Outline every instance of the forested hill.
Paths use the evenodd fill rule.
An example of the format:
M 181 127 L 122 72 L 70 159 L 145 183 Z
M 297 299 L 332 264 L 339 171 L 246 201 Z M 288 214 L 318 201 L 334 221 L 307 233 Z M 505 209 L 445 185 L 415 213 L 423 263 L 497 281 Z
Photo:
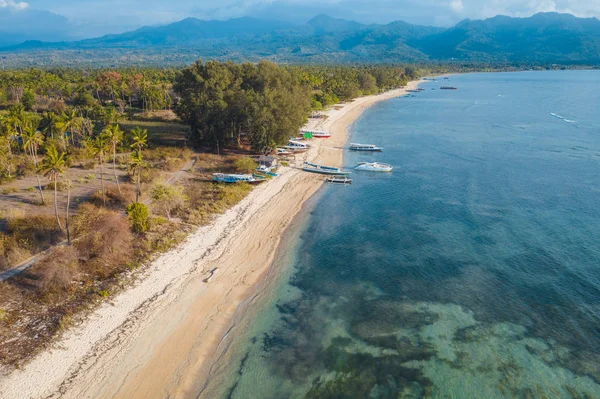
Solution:
M 420 62 L 457 60 L 462 61 L 524 63 L 565 63 L 600 64 L 600 21 L 595 18 L 578 18 L 568 14 L 540 13 L 528 18 L 515 18 L 500 16 L 484 20 L 466 20 L 450 28 L 443 28 L 413 25 L 400 21 L 382 25 L 365 25 L 357 22 L 336 19 L 321 15 L 300 26 L 278 21 L 269 21 L 250 18 L 242 18 L 225 21 L 204 21 L 190 18 L 162 27 L 146 27 L 127 33 L 74 42 L 47 43 L 32 41 L 4 49 L 2 55 L 8 60 L 28 59 L 26 54 L 37 53 L 34 62 L 50 63 L 54 60 L 65 61 L 61 54 L 69 54 L 69 61 L 74 62 L 80 57 L 86 59 L 118 59 L 159 64 L 188 63 L 199 57 L 239 61 L 266 59 L 283 62 L 342 63 Z

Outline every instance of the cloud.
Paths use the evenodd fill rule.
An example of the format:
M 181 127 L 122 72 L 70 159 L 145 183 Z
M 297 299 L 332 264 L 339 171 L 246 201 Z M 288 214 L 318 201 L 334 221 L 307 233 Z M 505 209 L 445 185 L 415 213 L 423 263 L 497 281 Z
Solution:
M 20 2 L 12 0 L 0 0 L 0 8 L 14 10 L 24 10 L 28 8 L 29 8 L 29 4 L 25 2 Z

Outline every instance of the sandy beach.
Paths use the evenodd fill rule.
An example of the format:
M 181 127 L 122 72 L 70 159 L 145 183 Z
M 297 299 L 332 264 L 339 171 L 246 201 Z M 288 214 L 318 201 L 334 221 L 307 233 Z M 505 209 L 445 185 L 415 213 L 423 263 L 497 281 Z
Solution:
M 51 349 L 40 354 L 20 369 L 0 375 L 0 395 L 1 399 L 48 398 L 176 398 L 198 397 L 197 389 L 207 377 L 210 365 L 222 341 L 234 324 L 237 310 L 253 296 L 272 263 L 283 232 L 305 203 L 323 184 L 323 176 L 305 173 L 297 168 L 306 160 L 328 165 L 341 165 L 344 144 L 347 138 L 347 129 L 366 108 L 377 102 L 399 96 L 416 87 L 419 82 L 411 82 L 407 88 L 395 90 L 380 95 L 363 97 L 326 111 L 327 118 L 311 119 L 307 128 L 331 131 L 332 137 L 325 140 L 314 139 L 312 148 L 289 167 L 280 169 L 280 176 L 258 187 L 240 203 L 219 217 L 210 225 L 199 229 L 175 250 L 161 256 L 152 263 L 137 284 L 101 306 L 84 322 L 68 331 Z M 215 272 L 209 283 L 203 282 L 215 268 Z

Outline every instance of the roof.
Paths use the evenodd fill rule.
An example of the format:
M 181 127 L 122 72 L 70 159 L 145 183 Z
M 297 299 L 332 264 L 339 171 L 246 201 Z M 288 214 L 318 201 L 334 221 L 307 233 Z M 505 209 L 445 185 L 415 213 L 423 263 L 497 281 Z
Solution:
M 258 159 L 259 162 L 272 162 L 276 160 L 276 158 L 272 156 L 269 156 L 261 155 Z

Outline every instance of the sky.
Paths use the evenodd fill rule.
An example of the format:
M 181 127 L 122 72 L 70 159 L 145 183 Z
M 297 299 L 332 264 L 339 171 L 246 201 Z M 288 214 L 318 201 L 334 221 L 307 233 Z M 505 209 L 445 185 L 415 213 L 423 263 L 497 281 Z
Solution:
M 11 19 L 17 20 L 25 15 L 37 13 L 38 17 L 51 15 L 67 17 L 73 35 L 90 37 L 108 33 L 118 33 L 143 26 L 169 23 L 188 17 L 196 17 L 202 19 L 226 19 L 245 16 L 284 20 L 300 24 L 319 14 L 324 13 L 334 17 L 356 20 L 365 23 L 386 23 L 395 20 L 403 20 L 411 23 L 441 26 L 449 26 L 467 18 L 478 19 L 490 17 L 500 14 L 523 17 L 539 12 L 553 11 L 570 13 L 582 17 L 600 17 L 600 0 L 168 0 L 0 0 L 0 23 L 8 24 Z

